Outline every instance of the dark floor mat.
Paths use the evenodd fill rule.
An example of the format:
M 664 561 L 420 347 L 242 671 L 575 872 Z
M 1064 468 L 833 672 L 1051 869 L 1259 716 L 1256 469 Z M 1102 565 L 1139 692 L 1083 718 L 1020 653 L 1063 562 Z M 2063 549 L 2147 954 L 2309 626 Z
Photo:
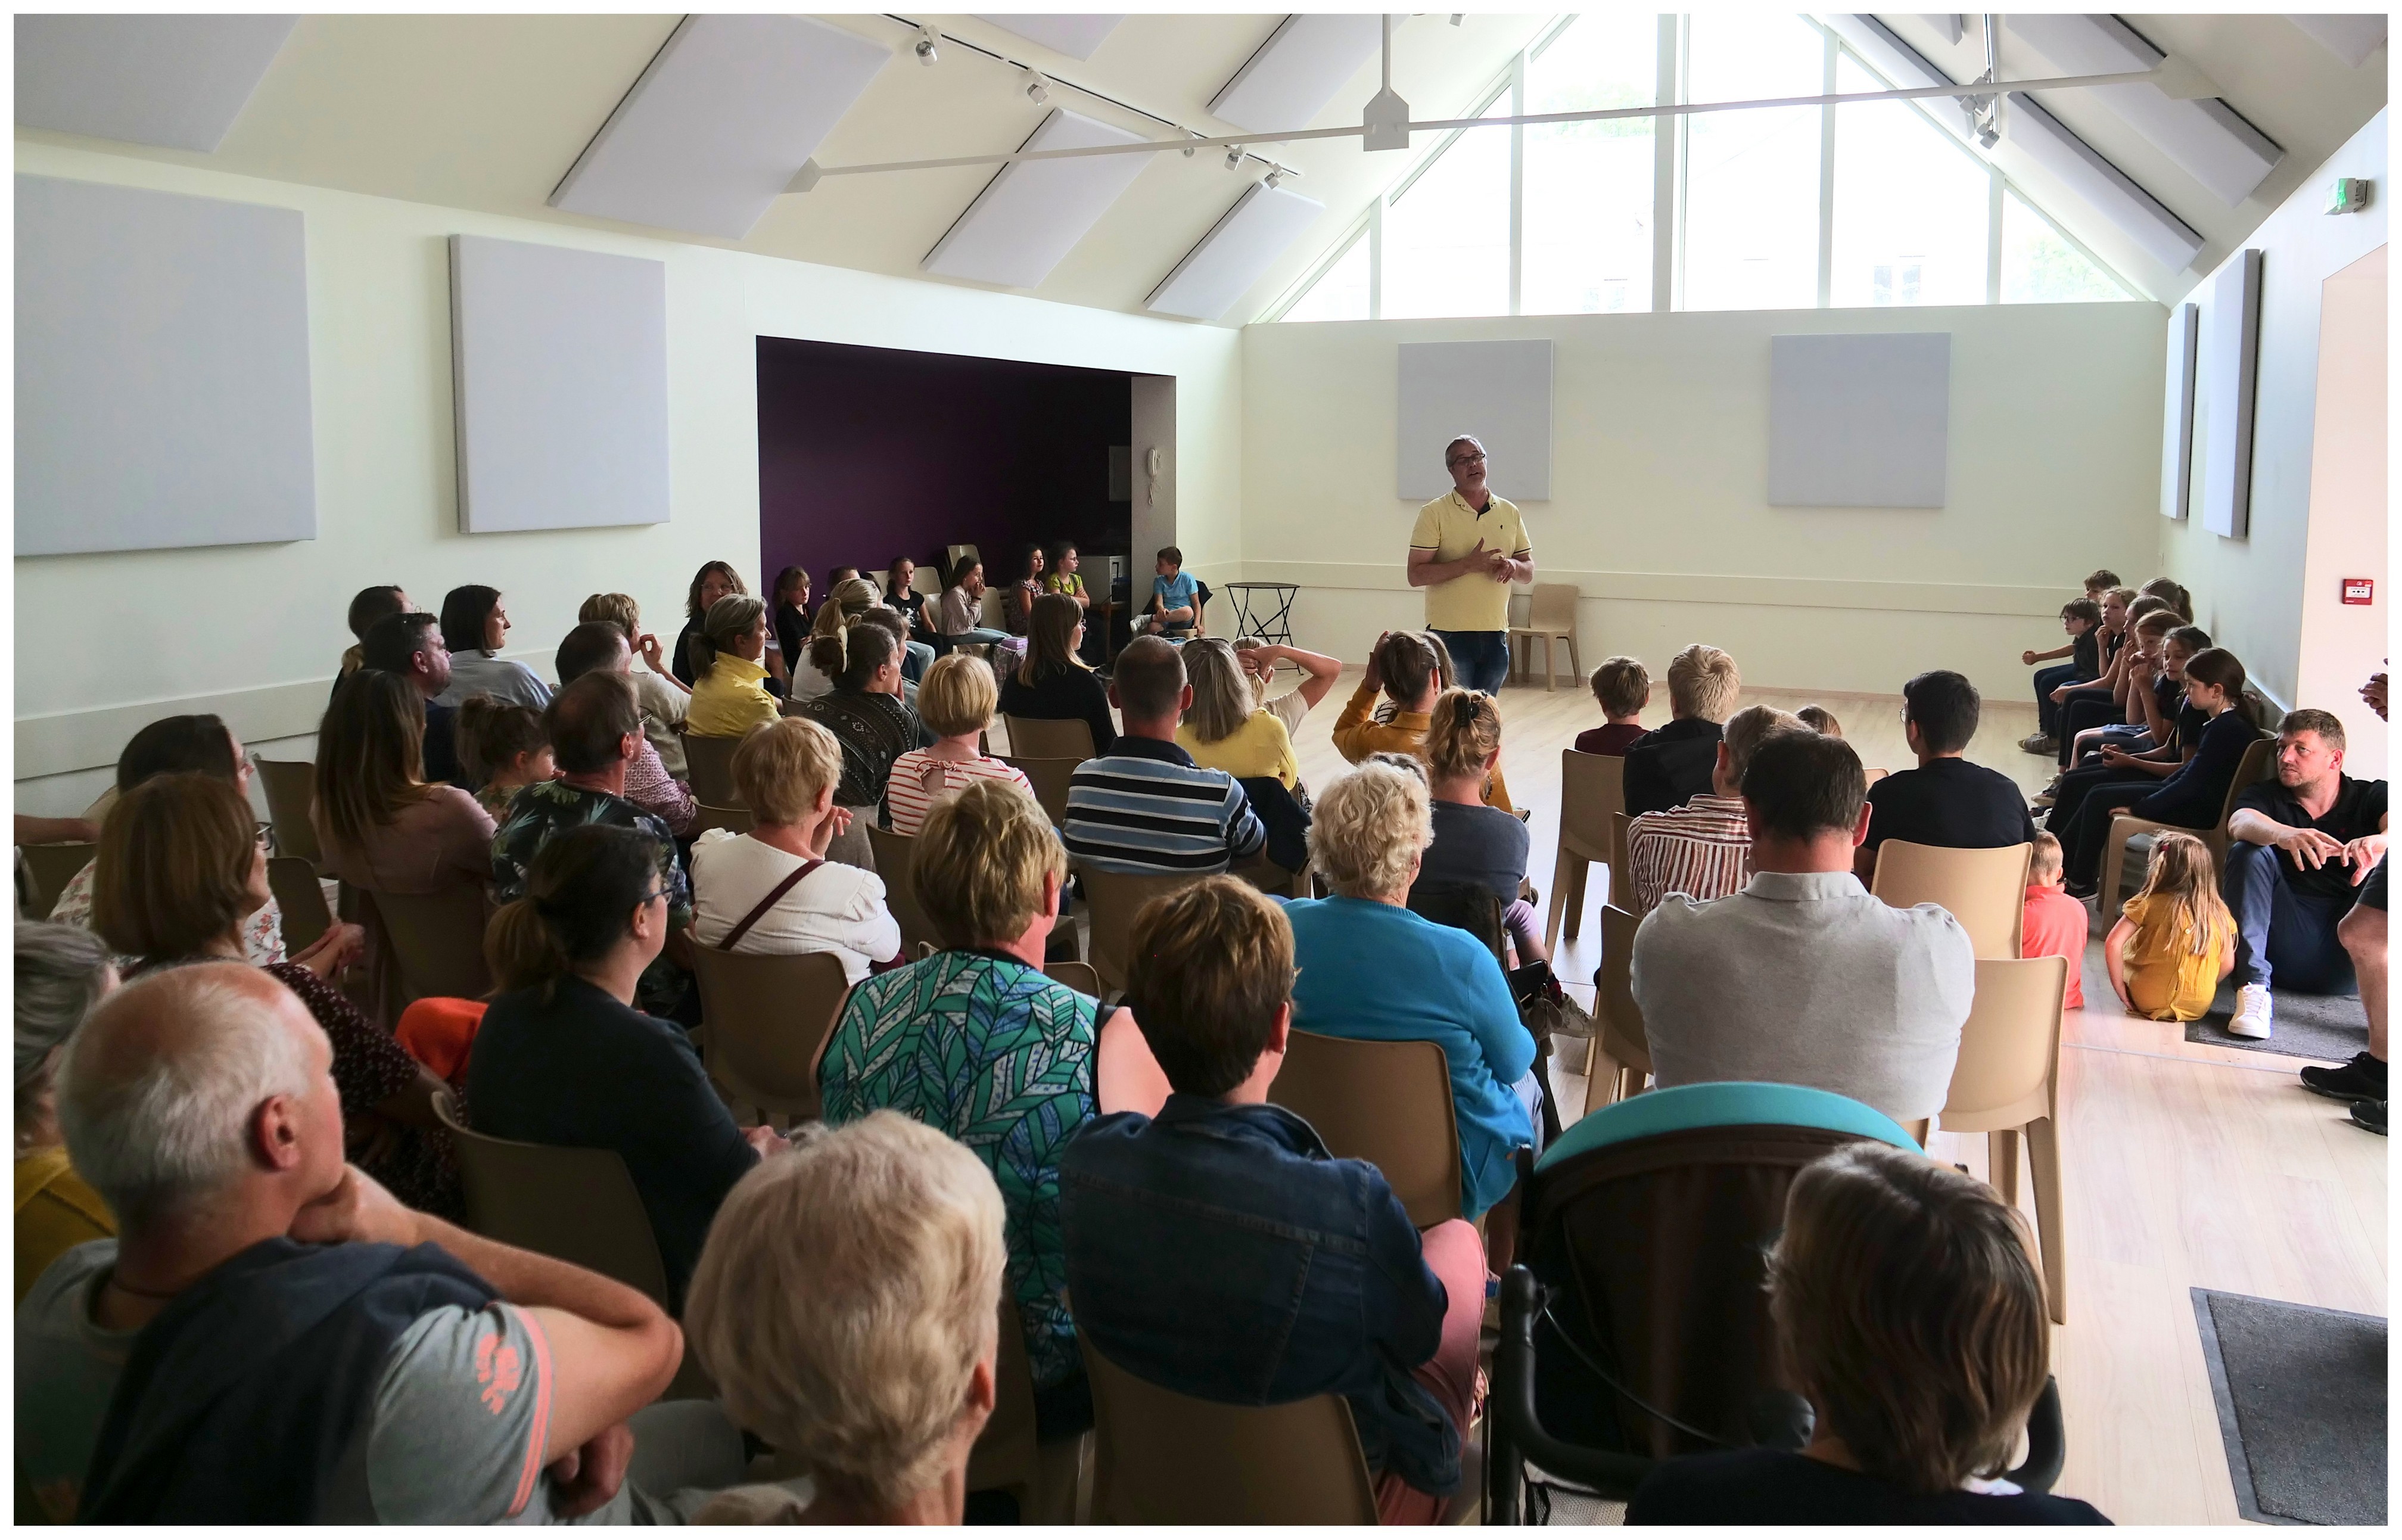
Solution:
M 2358 996 L 2309 996 L 2279 990 L 2272 993 L 2272 1036 L 2263 1040 L 2230 1036 L 2225 1029 L 2234 1011 L 2236 990 L 2223 982 L 2208 1016 L 2186 1025 L 2186 1040 L 2282 1054 L 2328 1064 L 2343 1064 L 2367 1047 L 2367 1029 L 2364 1008 Z
M 2272 1523 L 2383 1525 L 2387 1512 L 2387 1323 L 2384 1318 L 2197 1288 L 2190 1290 L 2239 1511 L 2245 1519 Z

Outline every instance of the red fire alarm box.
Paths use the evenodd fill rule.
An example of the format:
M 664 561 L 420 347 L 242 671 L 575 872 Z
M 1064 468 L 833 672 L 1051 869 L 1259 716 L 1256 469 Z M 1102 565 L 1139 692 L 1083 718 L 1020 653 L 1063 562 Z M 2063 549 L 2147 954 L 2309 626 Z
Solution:
M 2348 605 L 2368 605 L 2373 603 L 2373 580 L 2367 578 L 2343 578 L 2341 582 L 2341 603 Z

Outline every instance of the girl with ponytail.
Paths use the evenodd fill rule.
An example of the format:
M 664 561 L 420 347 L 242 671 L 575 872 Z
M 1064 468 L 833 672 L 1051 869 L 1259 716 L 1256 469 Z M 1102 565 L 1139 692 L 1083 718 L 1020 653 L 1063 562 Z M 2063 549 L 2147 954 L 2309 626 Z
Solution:
M 1430 712 L 1423 751 L 1429 773 L 1434 838 L 1423 857 L 1418 881 L 1464 884 L 1491 890 L 1503 905 L 1503 919 L 1521 965 L 1547 958 L 1536 913 L 1522 892 L 1530 847 L 1527 827 L 1513 815 L 1485 804 L 1485 785 L 1498 769 L 1502 725 L 1495 696 L 1483 692 L 1455 688 L 1443 691 Z
M 1373 651 L 1362 681 L 1332 727 L 1332 743 L 1348 762 L 1357 764 L 1377 751 L 1403 752 L 1425 760 L 1430 715 L 1439 695 L 1452 685 L 1452 663 L 1440 639 L 1425 632 L 1396 631 L 1381 634 Z M 1484 804 L 1514 814 L 1498 762 L 1483 790 Z M 1376 711 L 1379 692 L 1390 697 L 1389 715 Z

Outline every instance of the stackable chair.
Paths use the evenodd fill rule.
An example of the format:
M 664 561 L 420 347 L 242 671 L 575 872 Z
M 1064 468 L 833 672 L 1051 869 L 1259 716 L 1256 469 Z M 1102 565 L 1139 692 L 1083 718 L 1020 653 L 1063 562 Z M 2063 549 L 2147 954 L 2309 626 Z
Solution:
M 736 788 L 731 768 L 732 754 L 743 739 L 731 736 L 714 736 L 688 733 L 683 737 L 690 786 L 697 803 L 714 807 L 732 808 L 745 805 Z
M 1289 1033 L 1286 1059 L 1269 1090 L 1269 1100 L 1309 1122 L 1333 1156 L 1365 1161 L 1378 1169 L 1415 1226 L 1424 1229 L 1462 1215 L 1461 1155 L 1447 1058 L 1440 1045 L 1425 1040 L 1379 1041 L 1334 1038 L 1294 1029 Z
M 754 1107 L 789 1124 L 815 1120 L 822 1109 L 814 1068 L 848 999 L 849 985 L 842 961 L 829 953 L 777 954 L 727 953 L 712 945 L 695 945 L 693 957 L 705 1023 L 704 1059 L 708 1071 L 737 1105 Z
M 1510 626 L 1506 636 L 1512 652 L 1512 674 L 1531 674 L 1534 642 L 1539 639 L 1543 646 L 1547 691 L 1556 691 L 1553 648 L 1556 641 L 1567 644 L 1572 683 L 1583 677 L 1577 646 L 1577 606 L 1581 592 L 1575 584 L 1539 583 L 1532 586 L 1525 624 Z M 1520 645 L 1523 641 L 1524 664 L 1520 667 Z
M 869 820 L 865 826 L 877 871 L 885 883 L 888 905 L 903 935 L 903 956 L 915 960 L 920 954 L 920 948 L 938 949 L 942 941 L 918 901 L 913 876 L 915 837 L 903 835 Z
M 17 846 L 20 867 L 27 887 L 27 916 L 46 919 L 67 886 L 95 858 L 97 846 L 93 843 L 71 842 Z
M 1587 1066 L 1589 1107 L 1625 1100 L 1641 1093 L 1653 1066 L 1643 1020 L 1631 992 L 1631 955 L 1638 921 L 1632 914 L 1612 904 L 1602 911 L 1603 958 L 1595 983 L 1595 1031 Z
M 2123 874 L 2138 836 L 2153 836 L 2168 832 L 2195 833 L 2209 847 L 2216 869 L 2223 873 L 2229 840 L 2229 824 L 2240 795 L 2255 784 L 2275 774 L 2277 745 L 2274 736 L 2257 740 L 2248 746 L 2230 784 L 2218 823 L 2210 830 L 2188 830 L 2141 818 L 2122 809 L 2113 817 L 2103 848 L 2100 873 L 2099 914 L 2112 922 L 2119 916 Z M 2149 839 L 2143 847 L 2145 859 L 2148 859 Z
M 1889 906 L 1903 909 L 1932 901 L 1949 912 L 1967 931 L 1978 958 L 2014 959 L 2022 956 L 2026 882 L 2034 848 L 2031 843 L 1982 849 L 1933 846 L 1890 838 L 1879 845 L 1871 892 Z
M 1569 938 L 1579 935 L 1589 864 L 1598 860 L 1610 866 L 1611 901 L 1632 907 L 1619 893 L 1623 849 L 1613 849 L 1612 816 L 1623 816 L 1623 757 L 1588 754 L 1563 749 L 1558 839 L 1545 935 L 1545 950 L 1554 956 L 1564 913 Z
M 314 868 L 323 868 L 322 853 L 311 816 L 313 804 L 314 763 L 269 760 L 254 754 L 252 758 L 269 809 L 276 854 L 306 860 Z
M 1081 718 L 1056 720 L 1005 716 L 1001 719 L 1006 729 L 1012 763 L 1021 759 L 1064 759 L 1079 763 L 1096 757 L 1091 726 Z

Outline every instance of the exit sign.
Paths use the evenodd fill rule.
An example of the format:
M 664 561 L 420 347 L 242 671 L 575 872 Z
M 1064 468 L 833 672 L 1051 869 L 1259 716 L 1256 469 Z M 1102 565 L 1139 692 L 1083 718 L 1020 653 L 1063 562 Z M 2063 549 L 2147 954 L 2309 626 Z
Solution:
M 2341 582 L 2341 603 L 2348 605 L 2369 605 L 2373 603 L 2373 580 L 2367 578 L 2343 578 Z

